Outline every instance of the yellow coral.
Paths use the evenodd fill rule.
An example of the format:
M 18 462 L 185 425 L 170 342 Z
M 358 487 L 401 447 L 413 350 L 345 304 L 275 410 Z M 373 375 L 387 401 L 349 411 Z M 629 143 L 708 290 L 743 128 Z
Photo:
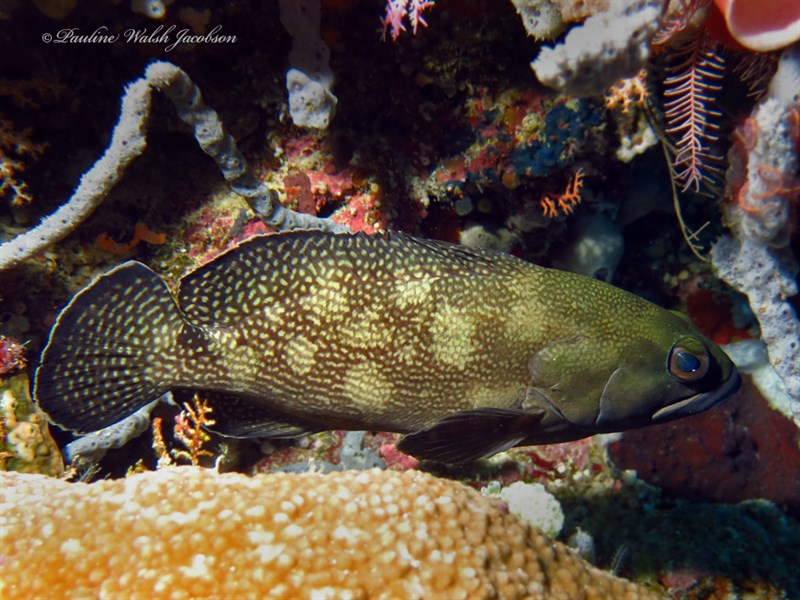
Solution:
M 553 542 L 464 485 L 418 472 L 365 471 L 322 474 L 274 474 L 251 477 L 189 467 L 174 467 L 91 484 L 71 483 L 42 476 L 0 472 L 1 544 L 4 556 L 0 564 L 0 596 L 19 598 L 44 597 L 151 597 L 402 598 L 641 598 L 658 597 L 652 592 L 589 566 L 563 545 Z

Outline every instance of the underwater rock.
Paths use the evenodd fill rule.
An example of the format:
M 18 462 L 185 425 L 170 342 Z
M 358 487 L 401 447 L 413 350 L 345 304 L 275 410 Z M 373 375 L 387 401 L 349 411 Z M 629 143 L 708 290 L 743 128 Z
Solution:
M 527 33 L 537 41 L 554 39 L 565 30 L 565 24 L 558 7 L 548 0 L 511 0 L 520 16 Z
M 44 476 L 0 473 L 4 525 L 0 539 L 5 555 L 0 567 L 2 589 L 15 598 L 82 596 L 123 597 L 182 596 L 256 597 L 268 590 L 273 597 L 434 598 L 498 597 L 505 598 L 658 598 L 657 593 L 590 566 L 565 546 L 550 540 L 468 486 L 417 472 L 368 471 L 321 474 L 275 474 L 250 477 L 188 467 L 174 467 L 91 484 L 69 483 Z
M 592 15 L 582 25 L 571 28 L 562 42 L 552 47 L 543 47 L 531 66 L 540 82 L 555 89 L 579 96 L 601 95 L 610 85 L 623 78 L 631 77 L 643 67 L 650 53 L 649 42 L 656 33 L 660 21 L 658 4 L 649 0 L 633 0 L 625 3 L 611 3 L 609 10 Z
M 731 400 L 708 413 L 622 435 L 621 440 L 609 444 L 609 458 L 619 469 L 635 469 L 639 477 L 676 495 L 698 500 L 734 503 L 753 498 L 769 499 L 796 519 L 800 514 L 800 451 L 796 428 L 790 419 L 772 409 L 759 393 L 748 377 L 744 377 L 741 391 Z
M 578 273 L 608 282 L 612 281 L 614 273 L 624 250 L 624 241 L 621 229 L 616 223 L 601 213 L 595 213 L 582 216 L 575 225 L 575 235 L 566 248 L 553 259 L 553 267 Z

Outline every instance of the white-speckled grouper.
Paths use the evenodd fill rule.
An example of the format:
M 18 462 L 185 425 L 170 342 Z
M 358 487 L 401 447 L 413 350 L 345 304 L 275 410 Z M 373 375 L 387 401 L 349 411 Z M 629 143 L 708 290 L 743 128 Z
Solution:
M 612 286 L 587 277 L 537 266 L 511 256 L 396 233 L 371 236 L 302 231 L 261 236 L 248 240 L 182 279 L 176 301 L 158 275 L 139 262 L 128 262 L 103 275 L 77 294 L 58 317 L 36 374 L 33 393 L 38 404 L 60 427 L 91 432 L 115 423 L 169 390 L 197 391 L 211 403 L 218 433 L 239 437 L 287 437 L 329 429 L 366 429 L 408 433 L 398 447 L 417 457 L 447 462 L 470 461 L 514 446 L 558 442 L 660 422 L 705 410 L 738 390 L 740 378 L 729 358 L 682 316 Z

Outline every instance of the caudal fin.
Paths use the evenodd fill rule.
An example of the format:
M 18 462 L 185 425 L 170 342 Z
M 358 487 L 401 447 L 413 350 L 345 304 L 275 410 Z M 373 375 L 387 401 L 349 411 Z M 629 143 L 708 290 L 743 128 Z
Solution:
M 75 296 L 59 316 L 53 328 L 36 373 L 33 395 L 39 407 L 59 426 L 80 432 L 95 431 L 117 422 L 168 391 L 172 383 L 172 375 L 165 365 L 178 349 L 177 339 L 185 325 L 183 317 L 163 280 L 149 268 L 139 262 L 127 262 L 95 280 Z

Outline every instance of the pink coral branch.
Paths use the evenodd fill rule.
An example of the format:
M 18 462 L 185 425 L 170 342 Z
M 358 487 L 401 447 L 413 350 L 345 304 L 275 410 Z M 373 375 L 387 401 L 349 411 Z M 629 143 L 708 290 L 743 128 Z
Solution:
M 389 32 L 393 41 L 397 40 L 402 31 L 407 31 L 403 20 L 407 18 L 411 25 L 413 34 L 416 34 L 420 24 L 427 27 L 427 23 L 422 16 L 423 12 L 433 6 L 435 2 L 430 0 L 387 0 L 385 16 L 382 20 L 383 29 L 381 38 L 385 40 L 386 32 Z

